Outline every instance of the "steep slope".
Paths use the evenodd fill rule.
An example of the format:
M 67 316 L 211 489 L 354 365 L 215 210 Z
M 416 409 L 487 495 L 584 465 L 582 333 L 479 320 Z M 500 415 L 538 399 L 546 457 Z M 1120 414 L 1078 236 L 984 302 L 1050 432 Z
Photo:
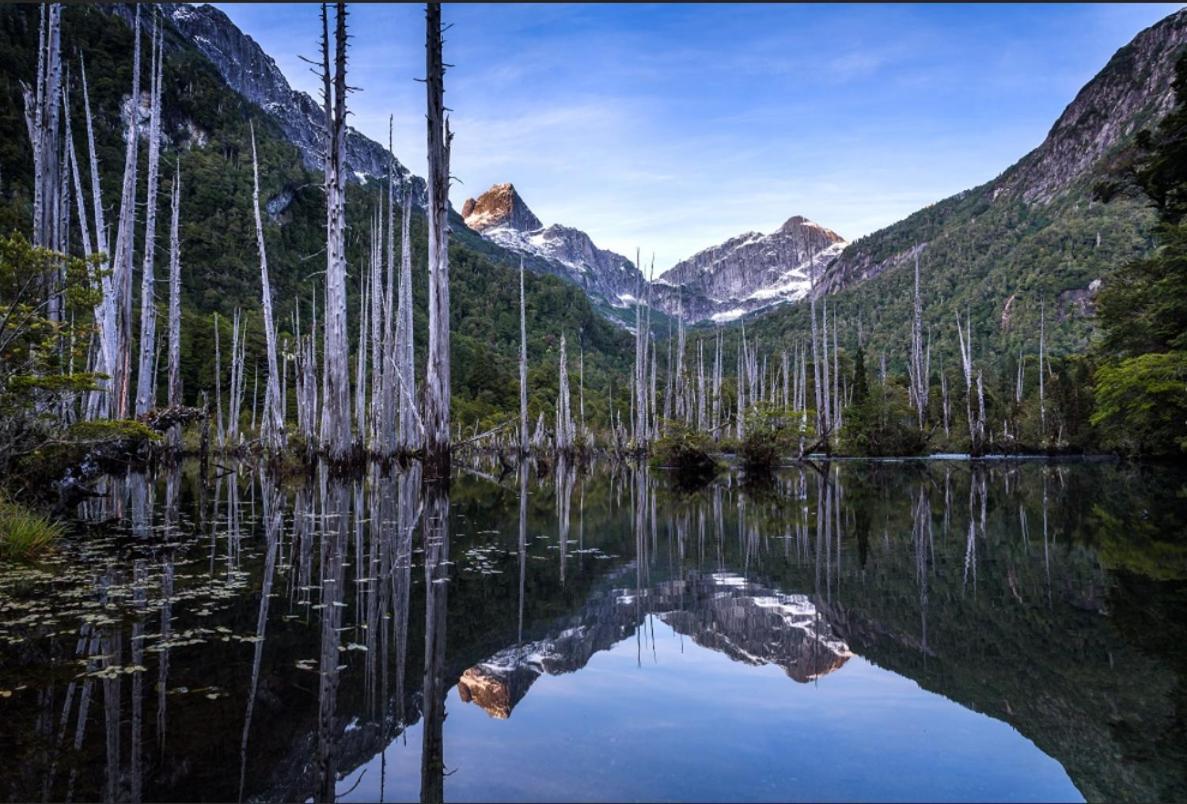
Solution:
M 952 326 L 957 310 L 972 316 L 975 343 L 990 354 L 1036 348 L 1040 304 L 1046 306 L 1052 350 L 1066 352 L 1085 349 L 1092 334 L 1093 296 L 1115 267 L 1149 250 L 1152 215 L 1139 200 L 1124 197 L 1105 204 L 1093 199 L 1093 187 L 1124 159 L 1138 131 L 1155 123 L 1171 107 L 1174 62 L 1187 45 L 1187 11 L 1179 11 L 1135 36 L 1075 97 L 1039 146 L 992 181 L 939 202 L 849 245 L 826 269 L 820 292 L 837 295 L 834 306 L 852 340 L 860 314 L 871 346 L 895 361 L 904 353 L 910 316 L 912 246 L 924 245 L 922 264 L 926 324 L 935 327 L 942 351 L 954 350 L 944 333 Z M 771 313 L 760 325 L 771 336 L 802 330 L 803 314 L 792 308 Z
M 468 199 L 463 206 L 462 215 L 467 226 L 489 240 L 517 253 L 541 258 L 549 262 L 557 274 L 577 284 L 593 297 L 612 306 L 621 307 L 631 302 L 645 283 L 640 270 L 626 257 L 597 247 L 586 233 L 574 228 L 555 224 L 546 227 L 527 206 L 511 183 L 494 185 L 477 198 Z
M 223 326 L 236 308 L 243 309 L 247 323 L 247 364 L 263 354 L 258 261 L 253 222 L 249 122 L 254 124 L 259 150 L 262 199 L 268 211 L 264 227 L 282 345 L 294 328 L 292 316 L 300 311 L 304 330 L 308 325 L 311 298 L 321 305 L 325 210 L 320 177 L 274 117 L 229 87 L 218 68 L 167 21 L 162 166 L 158 221 L 168 220 L 168 190 L 177 163 L 182 177 L 181 218 L 183 315 L 182 334 L 182 379 L 187 402 L 214 383 L 212 312 L 218 312 Z M 518 296 L 517 257 L 469 232 L 456 215 L 451 215 L 451 312 L 455 417 L 466 424 L 517 409 Z M 580 290 L 553 277 L 532 274 L 526 282 L 532 417 L 553 406 L 557 379 L 556 349 L 562 332 L 584 342 L 586 411 L 590 421 L 602 421 L 609 406 L 606 396 L 611 376 L 626 373 L 630 354 L 629 337 L 599 314 Z M 119 178 L 124 159 L 121 117 L 131 83 L 131 32 L 120 15 L 89 7 L 67 6 L 63 12 L 63 52 L 85 54 L 105 207 L 118 210 Z M 32 81 L 37 40 L 37 6 L 27 3 L 0 8 L 0 234 L 30 230 L 32 158 L 23 116 L 19 80 Z M 349 327 L 357 327 L 359 272 L 367 256 L 371 213 L 386 187 L 382 180 L 347 186 Z M 426 236 L 422 215 L 416 214 L 412 226 L 414 312 L 418 366 L 422 366 L 426 327 Z M 70 97 L 76 144 L 81 145 L 82 96 L 76 83 Z M 138 226 L 134 264 L 140 267 L 143 230 Z M 158 278 L 168 256 L 157 248 Z M 138 197 L 144 199 L 144 170 Z
M 655 281 L 662 308 L 673 314 L 682 309 L 685 319 L 693 322 L 708 318 L 718 322 L 733 320 L 756 309 L 803 298 L 811 284 L 811 272 L 829 264 L 847 244 L 840 235 L 801 216 L 793 216 L 771 234 L 748 232 L 704 250 L 672 267 Z
M 220 10 L 208 4 L 198 6 L 182 3 L 162 6 L 175 28 L 215 66 L 228 86 L 246 99 L 262 108 L 278 124 L 286 139 L 298 147 L 309 170 L 321 171 L 323 162 L 324 113 L 319 103 L 305 93 L 293 90 L 275 62 L 250 36 L 244 33 Z M 345 162 L 350 180 L 357 181 L 386 177 L 388 168 L 387 149 L 348 125 L 345 147 Z M 396 172 L 401 179 L 411 178 L 417 205 L 423 206 L 425 183 L 397 161 Z M 126 16 L 129 12 L 124 5 L 112 6 Z

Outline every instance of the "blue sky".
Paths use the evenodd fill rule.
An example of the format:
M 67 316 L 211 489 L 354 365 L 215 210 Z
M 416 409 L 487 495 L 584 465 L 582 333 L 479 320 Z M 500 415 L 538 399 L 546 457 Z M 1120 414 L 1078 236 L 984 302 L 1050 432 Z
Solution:
M 498 182 L 511 181 L 542 221 L 582 227 L 600 246 L 633 256 L 636 246 L 656 255 L 656 270 L 748 229 L 767 232 L 800 213 L 852 239 L 890 224 L 924 205 L 991 179 L 1037 144 L 1079 89 L 1136 33 L 1179 8 L 1179 4 L 1083 5 L 445 5 L 443 17 L 454 26 L 446 35 L 446 104 L 454 110 L 453 204 Z M 388 113 L 396 114 L 396 155 L 416 173 L 424 175 L 424 85 L 424 19 L 421 5 L 352 5 L 349 82 L 363 90 L 351 97 L 352 125 L 386 143 Z M 273 56 L 294 87 L 315 93 L 319 82 L 299 56 L 316 56 L 320 30 L 317 5 L 219 5 Z

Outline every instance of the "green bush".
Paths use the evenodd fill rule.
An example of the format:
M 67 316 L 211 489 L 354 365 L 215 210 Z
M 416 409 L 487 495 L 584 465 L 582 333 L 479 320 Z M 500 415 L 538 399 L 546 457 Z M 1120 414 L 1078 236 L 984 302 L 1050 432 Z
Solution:
M 747 473 L 766 473 L 775 468 L 784 454 L 792 448 L 793 442 L 800 434 L 800 417 L 792 415 L 784 408 L 764 403 L 754 407 L 746 414 L 743 437 L 738 446 L 738 454 Z
M 698 482 L 710 479 L 718 470 L 718 463 L 710 453 L 713 447 L 711 439 L 705 434 L 680 422 L 665 421 L 663 430 L 665 434 L 654 443 L 651 455 L 651 462 L 654 466 L 674 469 L 679 482 Z

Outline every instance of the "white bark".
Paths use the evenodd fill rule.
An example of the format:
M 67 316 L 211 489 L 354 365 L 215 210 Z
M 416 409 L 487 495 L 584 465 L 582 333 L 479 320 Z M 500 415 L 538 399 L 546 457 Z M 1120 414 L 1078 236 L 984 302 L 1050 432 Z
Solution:
M 157 199 L 159 183 L 161 91 L 163 60 L 159 18 L 153 28 L 150 55 L 150 117 L 145 239 L 142 273 L 139 353 L 135 405 L 135 412 L 138 417 L 152 409 L 155 393 L 155 383 L 152 369 L 154 344 L 156 339 L 155 276 L 154 271 Z M 138 98 L 134 98 L 134 114 L 138 113 Z
M 216 431 L 219 448 L 225 447 L 225 434 L 223 416 L 221 385 L 221 363 L 220 338 L 217 312 L 214 312 L 214 335 L 215 363 L 214 372 L 216 407 Z
M 100 180 L 100 168 L 96 152 L 93 124 L 84 59 L 80 53 L 80 66 L 87 131 L 88 150 L 95 231 L 95 251 L 103 253 L 107 256 L 97 268 L 101 295 L 94 312 L 99 344 L 93 369 L 109 376 L 102 383 L 104 389 L 93 394 L 88 405 L 88 417 L 112 416 L 114 412 L 113 379 L 118 349 L 117 314 L 117 290 L 112 273 L 108 270 L 111 264 L 109 237 L 101 195 Z
M 918 426 L 922 431 L 924 427 L 929 395 L 929 380 L 924 353 L 922 319 L 922 303 L 920 285 L 920 262 L 919 257 L 920 247 L 916 244 L 914 258 L 914 288 L 910 359 L 908 364 L 911 402 L 917 413 Z
M 346 15 L 345 2 L 336 3 L 335 64 L 332 89 L 329 67 L 328 20 L 325 3 L 322 7 L 323 31 L 323 80 L 327 133 L 327 150 L 324 181 L 327 200 L 327 264 L 325 293 L 323 357 L 324 363 L 320 439 L 322 449 L 332 461 L 347 460 L 353 445 L 348 362 L 345 236 L 345 217 L 346 55 Z
M 523 259 L 520 259 L 520 340 L 519 363 L 520 407 L 520 449 L 521 455 L 527 455 L 529 446 L 528 421 L 527 372 L 526 327 L 526 308 Z
M 32 245 L 61 251 L 60 232 L 55 233 L 55 225 L 58 220 L 60 199 L 59 126 L 61 103 L 60 2 L 41 6 L 35 90 L 22 83 L 26 123 L 33 153 L 34 184 Z M 48 277 L 49 313 L 54 320 L 58 320 L 58 289 L 55 277 Z
M 1039 356 L 1039 386 L 1041 439 L 1046 439 L 1045 407 L 1045 299 L 1040 306 L 1040 333 Z
M 449 261 L 448 254 L 448 199 L 451 134 L 444 106 L 441 7 L 439 3 L 428 3 L 426 7 L 426 54 L 428 237 L 429 288 L 428 305 L 428 361 L 426 377 L 425 416 L 427 475 L 441 478 L 448 478 L 450 463 L 450 402 L 451 398 Z
M 383 382 L 382 378 L 383 362 L 385 297 L 383 286 L 383 254 L 384 232 L 383 204 L 381 199 L 375 218 L 371 257 L 371 277 L 368 308 L 370 323 L 370 366 L 371 398 L 368 436 L 372 452 L 379 453 L 384 415 Z
M 377 453 L 382 457 L 387 457 L 396 451 L 399 402 L 397 397 L 399 364 L 397 352 L 396 327 L 394 308 L 396 295 L 394 233 L 395 177 L 393 143 L 393 119 L 389 116 L 388 182 L 385 249 L 386 282 L 383 300 L 383 327 L 380 363 L 381 400 L 378 421 Z
M 285 445 L 283 403 L 279 384 L 280 378 L 277 353 L 277 336 L 274 318 L 272 296 L 259 197 L 259 179 L 258 160 L 253 124 L 251 130 L 253 167 L 253 205 L 257 244 L 260 263 L 261 293 L 265 332 L 267 368 L 263 421 L 261 431 L 261 441 L 266 451 L 279 451 Z
M 125 164 L 114 256 L 112 263 L 113 279 L 116 292 L 116 355 L 108 367 L 113 379 L 113 414 L 116 419 L 127 417 L 130 374 L 132 296 L 131 287 L 138 161 L 140 74 L 140 5 L 137 5 L 134 20 L 132 111 L 129 129 L 126 136 Z
M 566 452 L 572 449 L 574 437 L 573 421 L 571 413 L 565 336 L 562 332 L 560 344 L 557 409 L 556 420 L 556 449 L 561 452 Z
M 824 430 L 823 405 L 821 380 L 822 380 L 818 342 L 815 283 L 815 254 L 813 250 L 810 257 L 809 266 L 810 289 L 809 290 L 812 352 L 814 394 L 815 398 L 817 434 L 823 434 Z
M 181 180 L 178 166 L 173 184 L 171 195 L 170 255 L 169 279 L 170 285 L 168 329 L 168 387 L 167 400 L 170 407 L 182 404 L 182 392 L 180 370 L 180 341 L 181 325 L 179 213 Z M 170 433 L 170 443 L 175 448 L 180 446 L 180 427 L 174 427 Z
M 423 442 L 423 429 L 415 401 L 416 389 L 414 347 L 411 243 L 410 238 L 410 226 L 412 207 L 410 186 L 406 186 L 403 196 L 401 231 L 401 259 L 396 346 L 397 386 L 399 393 L 398 449 L 409 452 L 419 449 Z

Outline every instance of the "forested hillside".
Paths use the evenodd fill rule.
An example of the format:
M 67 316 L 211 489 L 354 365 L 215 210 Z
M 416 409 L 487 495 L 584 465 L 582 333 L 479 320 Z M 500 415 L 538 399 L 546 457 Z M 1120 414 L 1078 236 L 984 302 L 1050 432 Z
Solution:
M 913 248 L 922 246 L 923 318 L 941 352 L 956 355 L 955 312 L 971 316 L 976 355 L 991 358 L 1035 349 L 1041 306 L 1046 308 L 1051 354 L 1083 353 L 1093 342 L 1095 295 L 1121 265 L 1152 250 L 1155 215 L 1141 194 L 1124 193 L 1104 203 L 1098 190 L 1133 160 L 1138 133 L 1155 125 L 1173 106 L 1174 63 L 1187 45 L 1187 13 L 1179 11 L 1146 30 L 1118 52 L 1070 103 L 1041 145 L 991 181 L 938 202 L 849 245 L 820 278 L 821 290 L 835 306 L 845 342 L 856 345 L 859 318 L 863 342 L 875 357 L 884 351 L 892 366 L 901 366 L 905 358 L 912 314 Z M 798 330 L 803 311 L 785 306 L 760 317 L 751 325 L 765 333 Z
M 162 186 L 170 186 L 176 166 L 181 172 L 182 376 L 187 401 L 214 385 L 213 312 L 224 322 L 223 345 L 230 340 L 229 318 L 239 306 L 248 320 L 247 374 L 263 354 L 258 264 L 251 207 L 252 181 L 249 122 L 256 130 L 266 239 L 281 342 L 293 330 L 292 317 L 297 308 L 308 323 L 314 296 L 320 308 L 325 255 L 325 210 L 321 176 L 311 172 L 267 115 L 225 85 L 214 66 L 166 24 L 163 108 Z M 463 426 L 516 408 L 518 331 L 518 258 L 477 237 L 452 214 L 453 401 L 456 419 Z M 625 376 L 630 337 L 596 313 L 582 291 L 556 277 L 529 273 L 526 282 L 532 417 L 554 406 L 557 378 L 556 347 L 563 332 L 573 344 L 584 341 L 586 414 L 593 421 L 604 421 L 611 371 Z M 70 114 L 80 149 L 85 122 L 79 60 L 85 61 L 105 206 L 118 208 L 120 171 L 124 158 L 120 111 L 131 85 L 131 31 L 120 18 L 93 8 L 69 6 L 62 13 L 62 47 L 70 79 Z M 32 155 L 24 119 L 20 80 L 32 83 L 38 31 L 38 7 L 29 4 L 4 6 L 0 16 L 0 233 L 27 232 L 31 215 Z M 359 269 L 367 257 L 372 212 L 386 191 L 385 182 L 347 185 L 349 310 L 357 310 Z M 426 294 L 424 222 L 419 212 L 413 216 L 412 235 L 417 362 L 424 363 Z M 159 194 L 158 221 L 168 220 L 168 196 Z M 143 237 L 137 236 L 135 264 L 140 265 Z M 165 294 L 158 289 L 157 305 L 164 310 Z M 143 172 L 139 197 L 145 198 Z

